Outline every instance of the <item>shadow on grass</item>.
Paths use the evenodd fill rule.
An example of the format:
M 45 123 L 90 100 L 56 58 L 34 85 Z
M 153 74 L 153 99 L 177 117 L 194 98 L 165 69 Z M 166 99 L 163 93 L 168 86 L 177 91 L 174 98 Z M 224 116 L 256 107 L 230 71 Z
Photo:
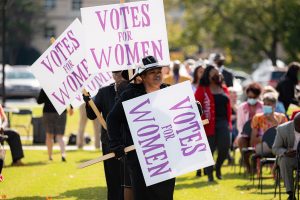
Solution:
M 24 165 L 22 166 L 18 166 L 6 165 L 5 168 L 6 168 L 19 167 L 17 168 L 22 167 L 28 167 L 37 166 L 46 165 L 47 163 L 48 162 L 37 161 L 39 162 L 34 162 L 24 163 Z
M 200 181 L 196 182 L 194 181 L 190 183 L 180 183 L 180 181 L 187 180 L 191 180 L 193 179 L 176 178 L 176 184 L 175 189 L 178 190 L 194 188 L 206 187 L 214 185 L 218 185 L 219 183 L 215 181 L 214 182 Z M 181 179 L 183 180 L 180 180 Z
M 60 194 L 57 198 L 56 196 L 55 199 L 59 199 L 72 198 L 83 200 L 97 199 L 101 200 L 102 199 L 106 199 L 106 187 L 90 187 L 86 188 L 82 188 L 73 190 L 70 190 Z
M 89 188 L 84 188 L 66 191 L 67 192 L 62 193 L 57 196 L 49 196 L 48 199 L 61 199 L 72 198 L 78 200 L 88 200 L 95 199 L 102 200 L 106 199 L 106 191 L 107 191 L 105 187 L 87 187 Z M 37 196 L 31 196 L 29 197 L 21 197 L 11 198 L 11 200 L 47 200 L 47 197 Z
M 46 197 L 36 196 L 33 196 L 29 197 L 22 197 L 10 198 L 10 200 L 43 200 L 48 199 Z

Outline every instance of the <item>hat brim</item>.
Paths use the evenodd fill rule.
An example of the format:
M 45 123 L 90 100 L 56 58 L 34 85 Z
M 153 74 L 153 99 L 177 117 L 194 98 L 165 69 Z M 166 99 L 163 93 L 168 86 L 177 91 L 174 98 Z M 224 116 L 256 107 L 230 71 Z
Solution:
M 158 65 L 155 66 L 147 68 L 141 72 L 139 73 L 134 74 L 129 81 L 130 82 L 136 78 L 137 77 L 141 75 L 150 70 L 157 68 L 161 68 L 164 66 Z

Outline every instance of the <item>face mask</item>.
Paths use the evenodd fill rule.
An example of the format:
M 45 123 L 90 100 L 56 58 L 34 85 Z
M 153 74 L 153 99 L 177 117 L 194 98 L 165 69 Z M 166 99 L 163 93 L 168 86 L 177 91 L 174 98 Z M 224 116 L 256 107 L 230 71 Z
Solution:
M 247 101 L 250 105 L 255 105 L 257 103 L 257 99 L 252 98 L 248 98 Z
M 212 81 L 216 83 L 217 84 L 221 84 L 222 82 L 221 77 L 219 75 L 215 75 L 212 77 Z
M 270 106 L 264 105 L 263 107 L 263 111 L 265 115 L 271 114 L 273 111 L 273 110 L 272 106 Z

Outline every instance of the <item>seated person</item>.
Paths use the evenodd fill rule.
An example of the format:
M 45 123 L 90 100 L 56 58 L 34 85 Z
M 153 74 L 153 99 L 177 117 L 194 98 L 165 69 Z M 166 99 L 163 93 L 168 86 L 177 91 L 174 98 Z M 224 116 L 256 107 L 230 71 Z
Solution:
M 263 113 L 259 113 L 254 116 L 251 123 L 252 131 L 251 140 L 251 146 L 255 147 L 256 154 L 260 155 L 261 153 L 265 154 L 272 153 L 272 151 L 268 146 L 266 143 L 261 144 L 263 134 L 270 128 L 276 126 L 276 127 L 281 124 L 288 121 L 284 114 L 275 112 L 275 108 L 277 100 L 276 95 L 273 93 L 265 93 L 263 97 Z M 262 152 L 262 148 L 263 150 L 265 152 Z
M 24 156 L 21 140 L 19 134 L 12 130 L 6 129 L 6 127 L 8 123 L 7 117 L 5 113 L 1 104 L 0 105 L 0 122 L 2 122 L 0 125 L 0 131 L 4 131 L 4 136 L 5 134 L 8 138 L 6 140 L 7 142 L 10 147 L 12 158 L 13 161 L 12 166 L 20 166 L 24 165 L 21 160 Z
M 278 163 L 280 170 L 281 175 L 284 181 L 284 186 L 285 184 L 286 191 L 289 195 L 288 200 L 297 199 L 294 198 L 293 175 L 293 169 L 296 169 L 297 165 L 296 152 L 297 148 L 300 138 L 300 112 L 295 117 L 293 121 L 290 121 L 281 125 L 277 127 L 277 134 L 275 138 L 275 141 L 272 148 L 273 153 L 278 157 Z

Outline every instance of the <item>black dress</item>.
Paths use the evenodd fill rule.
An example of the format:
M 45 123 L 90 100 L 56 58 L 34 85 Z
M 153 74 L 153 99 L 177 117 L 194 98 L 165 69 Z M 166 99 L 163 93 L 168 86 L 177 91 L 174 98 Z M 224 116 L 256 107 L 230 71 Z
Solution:
M 146 91 L 143 84 L 130 84 L 126 90 L 122 93 L 119 100 L 118 100 L 109 114 L 107 118 L 107 124 L 109 136 L 110 144 L 112 148 L 122 145 L 128 146 L 133 145 L 133 142 L 129 128 L 126 118 L 124 109 L 122 103 L 123 102 L 130 99 L 146 94 Z M 146 186 L 136 152 L 132 151 L 127 154 L 127 163 L 133 187 L 134 195 L 134 199 L 139 200 L 172 200 L 174 191 L 175 183 L 175 178 L 149 186 Z M 163 88 L 167 86 L 164 84 L 160 86 Z M 119 131 L 123 125 L 123 131 L 121 132 Z M 126 138 L 126 140 L 123 139 Z

